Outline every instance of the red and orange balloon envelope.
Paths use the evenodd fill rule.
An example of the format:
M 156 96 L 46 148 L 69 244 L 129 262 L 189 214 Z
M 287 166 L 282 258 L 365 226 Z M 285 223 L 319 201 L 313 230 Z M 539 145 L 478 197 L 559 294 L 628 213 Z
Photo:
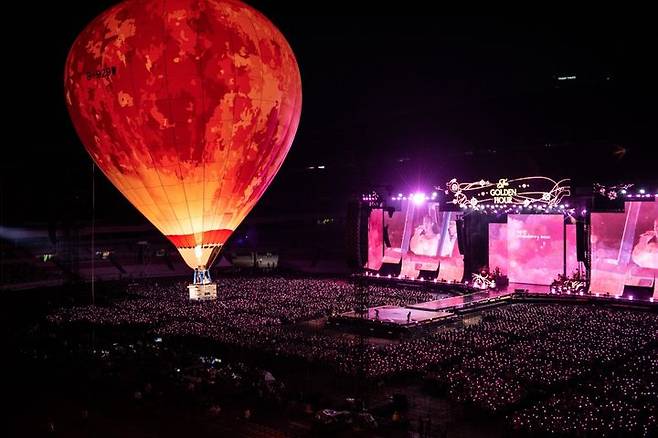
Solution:
M 301 80 L 294 54 L 283 36 L 268 19 L 250 7 L 236 0 L 127 0 L 109 9 L 92 21 L 76 39 L 67 58 L 65 70 L 65 97 L 73 123 L 84 145 L 98 166 L 123 195 L 175 245 L 191 268 L 209 268 L 225 242 L 266 190 L 286 157 L 298 126 L 301 109 Z

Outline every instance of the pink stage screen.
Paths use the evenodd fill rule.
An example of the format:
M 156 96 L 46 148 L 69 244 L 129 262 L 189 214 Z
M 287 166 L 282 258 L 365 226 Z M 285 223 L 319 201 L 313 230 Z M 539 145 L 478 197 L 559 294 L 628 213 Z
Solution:
M 379 209 L 372 210 L 369 217 L 368 238 L 368 261 L 366 267 L 378 271 L 384 263 L 394 264 L 401 263 L 400 276 L 417 279 L 421 270 L 438 272 L 438 279 L 461 281 L 463 276 L 463 257 L 459 252 L 457 241 L 457 228 L 456 223 L 459 213 L 455 212 L 441 212 L 439 203 L 427 202 L 417 205 L 411 202 L 403 202 L 400 211 L 391 212 Z
M 412 278 L 418 277 L 420 270 L 437 271 L 439 264 L 439 259 L 438 254 L 442 228 L 442 217 L 438 210 L 439 206 L 435 203 L 426 203 L 419 205 L 411 205 L 413 217 L 410 229 L 407 231 L 410 237 L 409 242 L 409 250 L 403 255 L 402 275 Z
M 591 213 L 591 224 L 592 270 L 591 291 L 615 294 L 622 294 L 625 285 L 653 288 L 656 297 L 655 279 L 658 274 L 658 201 L 653 202 L 626 202 L 624 213 Z
M 403 237 L 405 229 L 406 215 L 406 204 L 402 211 L 396 211 L 391 214 L 387 211 L 384 211 L 383 225 L 384 225 L 383 233 L 384 251 L 383 263 L 399 263 L 402 256 L 402 251 Z
M 441 238 L 439 246 L 439 254 L 440 260 L 438 278 L 447 281 L 453 281 L 462 282 L 464 271 L 464 262 L 463 255 L 460 254 L 457 239 L 457 225 L 458 213 L 454 212 L 442 212 L 442 229 Z
M 367 269 L 378 270 L 381 268 L 383 261 L 384 246 L 383 237 L 383 217 L 384 213 L 382 209 L 374 209 L 370 212 L 368 224 L 368 254 Z
M 421 270 L 432 271 L 439 271 L 438 276 L 448 281 L 452 280 L 461 281 L 463 274 L 463 258 L 459 252 L 457 241 L 457 212 L 440 212 L 438 203 L 428 203 L 420 205 L 413 206 L 413 220 L 405 233 L 409 238 L 408 250 L 403 254 L 401 275 L 411 278 L 417 278 Z
M 508 216 L 508 227 L 509 281 L 515 283 L 521 283 L 541 285 L 550 285 L 557 275 L 563 273 L 564 267 L 564 215 L 534 215 L 516 214 Z
M 492 271 L 498 267 L 503 275 L 508 275 L 509 269 L 508 250 L 507 223 L 489 223 L 489 267 Z

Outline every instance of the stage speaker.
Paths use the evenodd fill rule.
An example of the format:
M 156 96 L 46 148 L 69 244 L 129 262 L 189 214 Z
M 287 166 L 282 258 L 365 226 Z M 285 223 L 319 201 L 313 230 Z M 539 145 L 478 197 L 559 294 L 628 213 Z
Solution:
M 459 218 L 461 219 L 456 220 L 457 234 L 457 240 L 458 248 L 460 255 L 464 255 L 464 247 L 465 235 L 464 230 L 465 230 L 463 218 Z
M 577 260 L 580 262 L 586 262 L 586 257 L 587 241 L 588 237 L 585 231 L 585 221 L 576 221 L 576 238 Z
M 380 271 L 381 276 L 385 277 L 389 275 L 393 277 L 397 277 L 401 274 L 402 263 L 401 261 L 397 263 L 383 263 L 381 267 L 379 273 Z
M 628 298 L 632 297 L 636 300 L 649 300 L 653 295 L 654 289 L 654 285 L 639 286 L 631 285 L 625 285 L 622 294 L 623 298 Z
M 437 278 L 438 276 L 438 267 L 437 270 L 433 271 L 425 270 L 420 270 L 419 272 L 419 276 L 420 278 L 424 278 L 427 280 L 433 280 Z

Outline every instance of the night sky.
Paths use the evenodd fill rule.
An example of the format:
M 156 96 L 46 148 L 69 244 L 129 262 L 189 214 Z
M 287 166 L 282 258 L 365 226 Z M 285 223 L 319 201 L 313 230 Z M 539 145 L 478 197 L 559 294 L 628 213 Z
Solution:
M 251 217 L 297 214 L 341 214 L 350 196 L 374 188 L 405 192 L 444 183 L 456 176 L 462 180 L 543 174 L 555 177 L 571 177 L 586 186 L 594 181 L 647 182 L 649 187 L 658 187 L 658 164 L 650 158 L 655 147 L 655 75 L 653 66 L 656 41 L 653 26 L 648 19 L 620 15 L 601 17 L 554 15 L 529 18 L 405 16 L 395 9 L 377 6 L 377 15 L 341 15 L 354 11 L 341 2 L 300 6 L 277 1 L 248 2 L 269 17 L 289 40 L 300 65 L 304 95 L 300 127 L 286 163 Z M 47 6 L 29 25 L 30 38 L 15 42 L 8 50 L 17 67 L 13 84 L 5 88 L 5 110 L 11 111 L 0 164 L 0 224 L 16 226 L 85 218 L 90 205 L 91 161 L 72 128 L 63 98 L 63 66 L 69 47 L 86 23 L 114 2 L 96 1 L 72 4 L 66 16 L 52 20 L 61 4 Z M 100 221 L 123 223 L 144 221 L 99 172 L 97 176 L 97 215 Z M 409 12 L 423 15 L 423 7 L 405 3 Z M 576 80 L 558 81 L 557 76 L 576 76 Z M 324 170 L 306 168 L 324 164 Z

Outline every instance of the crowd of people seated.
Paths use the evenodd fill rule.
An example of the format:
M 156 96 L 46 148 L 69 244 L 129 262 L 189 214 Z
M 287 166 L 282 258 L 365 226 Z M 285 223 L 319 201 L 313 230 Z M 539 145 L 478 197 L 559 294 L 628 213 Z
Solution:
M 86 306 L 63 309 L 49 316 L 54 324 L 81 322 L 112 326 L 143 326 L 157 337 L 199 337 L 224 345 L 330 368 L 343 375 L 362 375 L 374 381 L 407 375 L 424 376 L 430 387 L 443 392 L 453 399 L 489 412 L 508 415 L 510 425 L 519 431 L 585 434 L 609 431 L 616 433 L 655 433 L 658 399 L 658 314 L 647 312 L 562 304 L 518 304 L 482 311 L 476 323 L 439 327 L 430 332 L 396 342 L 363 344 L 357 337 L 320 330 L 310 330 L 298 322 L 351 310 L 355 304 L 353 287 L 345 281 L 328 279 L 294 279 L 281 278 L 232 278 L 219 281 L 218 301 L 198 303 L 188 301 L 183 282 L 166 285 L 137 284 L 130 287 L 128 297 L 104 307 Z M 421 290 L 381 286 L 370 286 L 370 305 L 398 305 L 426 301 L 434 297 Z

